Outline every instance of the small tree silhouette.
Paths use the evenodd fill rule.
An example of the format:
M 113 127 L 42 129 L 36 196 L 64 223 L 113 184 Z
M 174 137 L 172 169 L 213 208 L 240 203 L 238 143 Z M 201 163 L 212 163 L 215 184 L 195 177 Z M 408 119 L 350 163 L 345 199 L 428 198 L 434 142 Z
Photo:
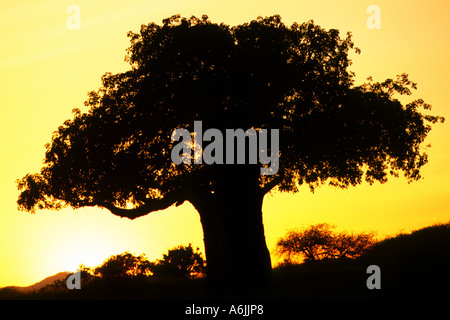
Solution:
M 356 258 L 364 253 L 375 244 L 375 233 L 371 232 L 367 233 L 351 234 L 344 232 L 336 233 L 332 230 L 336 227 L 325 223 L 312 225 L 302 230 L 292 230 L 287 233 L 285 237 L 279 239 L 276 245 L 276 252 L 279 256 L 283 256 L 287 262 L 292 262 L 294 257 L 299 257 L 306 261 L 312 261 L 326 259 L 341 258 L 345 257 L 350 258 Z
M 154 276 L 165 277 L 188 278 L 194 278 L 205 275 L 205 262 L 198 247 L 195 252 L 191 244 L 187 246 L 180 245 L 170 250 L 169 249 L 167 254 L 163 254 L 163 259 L 159 260 L 151 266 L 151 270 Z
M 106 279 L 113 279 L 127 277 L 141 277 L 150 275 L 150 270 L 151 264 L 144 255 L 136 256 L 128 252 L 124 252 L 124 253 L 112 256 L 106 260 L 103 264 L 97 267 L 93 271 L 94 275 L 99 276 Z

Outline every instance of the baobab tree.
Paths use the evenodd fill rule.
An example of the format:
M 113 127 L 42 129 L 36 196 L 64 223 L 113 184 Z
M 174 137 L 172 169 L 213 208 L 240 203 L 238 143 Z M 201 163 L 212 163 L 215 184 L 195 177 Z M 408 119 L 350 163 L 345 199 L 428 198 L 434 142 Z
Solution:
M 154 23 L 142 25 L 139 33 L 128 32 L 131 43 L 126 56 L 131 70 L 116 74 L 106 73 L 102 78 L 102 87 L 88 94 L 85 112 L 74 108 L 73 118 L 66 121 L 55 131 L 46 149 L 44 164 L 40 172 L 27 175 L 18 181 L 20 209 L 31 212 L 42 209 L 78 208 L 87 206 L 103 208 L 120 217 L 134 219 L 188 201 L 198 210 L 203 229 L 208 278 L 215 285 L 262 282 L 270 276 L 271 261 L 265 240 L 262 213 L 263 197 L 272 190 L 295 193 L 302 184 L 313 189 L 325 183 L 342 188 L 359 185 L 362 181 L 386 183 L 390 175 L 398 177 L 401 172 L 410 181 L 419 180 L 421 167 L 427 162 L 427 155 L 421 146 L 434 123 L 444 120 L 440 117 L 426 114 L 430 106 L 420 99 L 403 105 L 394 94 L 408 95 L 416 85 L 404 74 L 380 83 L 371 80 L 356 87 L 348 55 L 351 50 L 359 52 L 352 42 L 350 32 L 342 39 L 338 30 L 326 30 L 310 21 L 288 27 L 276 16 L 261 18 L 236 26 L 213 23 L 206 16 L 183 18 L 177 15 L 163 20 L 162 26 Z M 202 121 L 203 128 L 214 128 L 223 132 L 227 129 L 279 130 L 279 168 L 276 174 L 261 175 L 259 170 L 267 165 L 261 162 L 240 164 L 197 163 L 193 157 L 189 163 L 175 164 L 171 158 L 173 131 L 182 127 L 193 133 L 193 125 L 196 120 Z M 203 149 L 215 141 L 203 141 Z M 225 145 L 221 151 L 226 155 Z

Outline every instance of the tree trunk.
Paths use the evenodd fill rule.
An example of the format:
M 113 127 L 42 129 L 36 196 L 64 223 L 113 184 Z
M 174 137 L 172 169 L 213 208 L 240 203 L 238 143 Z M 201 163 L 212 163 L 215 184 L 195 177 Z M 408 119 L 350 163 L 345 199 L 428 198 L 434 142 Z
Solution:
M 258 178 L 253 169 L 246 166 L 223 166 L 216 174 L 214 181 L 214 193 L 210 193 L 206 196 L 200 196 L 199 201 L 194 204 L 200 215 L 203 230 L 207 264 L 207 275 L 209 284 L 216 290 L 225 290 L 231 294 L 259 288 L 266 285 L 269 281 L 271 270 L 271 264 L 270 255 L 265 241 L 262 212 L 263 195 L 258 184 Z

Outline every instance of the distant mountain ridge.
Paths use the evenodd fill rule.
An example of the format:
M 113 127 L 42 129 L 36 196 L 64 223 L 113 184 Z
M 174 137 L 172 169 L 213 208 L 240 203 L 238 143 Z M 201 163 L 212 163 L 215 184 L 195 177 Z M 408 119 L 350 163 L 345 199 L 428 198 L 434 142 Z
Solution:
M 64 280 L 67 276 L 71 274 L 71 272 L 60 272 L 56 274 L 48 277 L 32 285 L 23 287 L 24 286 L 10 286 L 2 288 L 0 289 L 6 289 L 6 288 L 18 290 L 19 291 L 29 293 L 27 292 L 37 291 L 44 287 L 53 283 L 58 280 Z

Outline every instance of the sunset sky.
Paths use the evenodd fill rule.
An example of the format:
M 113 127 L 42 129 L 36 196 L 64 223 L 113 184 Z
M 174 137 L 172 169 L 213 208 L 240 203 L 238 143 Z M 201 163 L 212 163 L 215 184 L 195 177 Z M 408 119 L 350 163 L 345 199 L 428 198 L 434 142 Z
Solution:
M 198 215 L 190 204 L 153 213 L 132 221 L 113 216 L 106 210 L 90 208 L 76 210 L 66 209 L 59 212 L 39 211 L 35 215 L 18 211 L 16 203 L 18 195 L 15 180 L 40 170 L 45 151 L 44 144 L 51 141 L 51 135 L 63 121 L 72 117 L 71 110 L 76 107 L 86 110 L 83 106 L 88 92 L 100 87 L 100 77 L 106 72 L 118 73 L 129 69 L 123 58 L 129 45 L 127 31 L 138 32 L 141 24 L 152 22 L 161 23 L 162 19 L 178 13 L 185 17 L 207 15 L 214 22 L 235 25 L 250 21 L 258 16 L 280 15 L 286 25 L 312 20 L 326 29 L 339 29 L 342 35 L 351 30 L 355 44 L 362 50 L 360 55 L 352 55 L 353 64 L 350 69 L 356 73 L 356 83 L 360 84 L 370 75 L 377 82 L 407 72 L 413 81 L 418 83 L 418 89 L 402 102 L 422 98 L 433 107 L 432 114 L 447 117 L 447 123 L 435 125 L 425 144 L 431 143 L 433 147 L 428 150 L 429 162 L 422 170 L 423 180 L 408 184 L 404 178 L 391 178 L 387 184 L 363 185 L 345 190 L 322 186 L 313 195 L 305 185 L 298 194 L 271 194 L 266 196 L 263 209 L 267 246 L 273 251 L 276 242 L 288 229 L 324 222 L 336 225 L 337 229 L 358 232 L 375 230 L 380 238 L 402 231 L 406 232 L 440 222 L 450 222 L 450 150 L 449 146 L 450 128 L 450 0 L 418 0 L 320 0 L 316 1 L 290 0 L 265 1 L 161 0 L 96 1 L 92 0 L 1 1 L 0 8 L 0 109 L 0 287 L 11 285 L 26 286 L 61 271 L 75 271 L 79 265 L 96 266 L 109 256 L 127 251 L 137 254 L 145 253 L 151 261 L 176 245 L 190 243 L 203 249 L 202 231 Z M 365 23 L 371 14 L 365 11 L 371 4 L 380 7 L 381 28 L 370 30 Z M 66 22 L 71 15 L 66 9 L 72 4 L 80 7 L 81 29 L 69 29 Z

